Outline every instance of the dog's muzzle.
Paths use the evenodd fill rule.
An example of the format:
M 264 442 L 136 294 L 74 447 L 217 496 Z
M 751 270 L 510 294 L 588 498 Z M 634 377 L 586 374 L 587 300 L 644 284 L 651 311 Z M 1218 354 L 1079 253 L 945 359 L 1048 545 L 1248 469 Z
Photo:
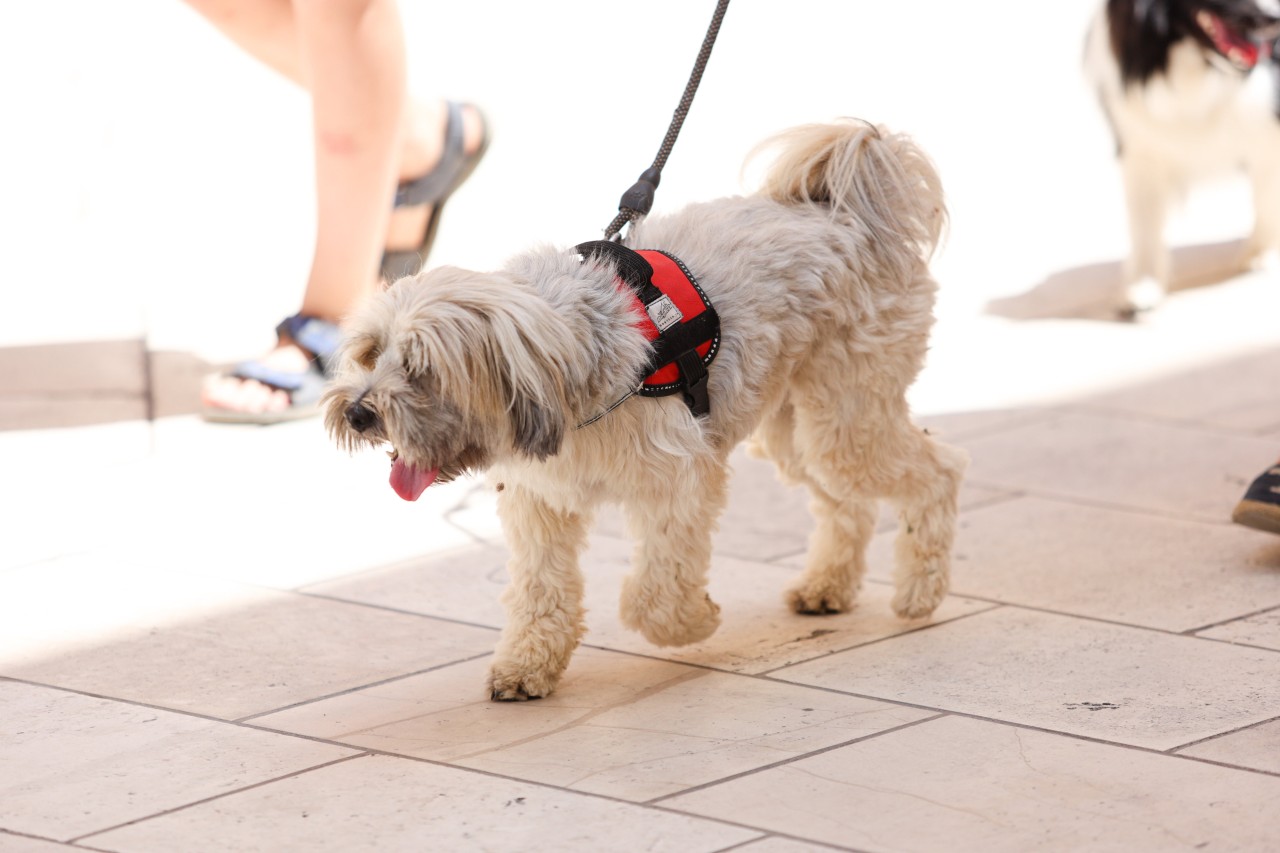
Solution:
M 378 416 L 374 411 L 358 401 L 348 406 L 345 411 L 345 418 L 350 427 L 358 433 L 364 433 L 378 424 Z

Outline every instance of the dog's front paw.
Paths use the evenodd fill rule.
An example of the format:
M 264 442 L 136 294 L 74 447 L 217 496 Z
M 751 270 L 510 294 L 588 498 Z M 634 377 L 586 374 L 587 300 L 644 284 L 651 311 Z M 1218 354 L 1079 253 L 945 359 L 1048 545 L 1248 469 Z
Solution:
M 675 602 L 665 601 L 658 604 L 649 601 L 647 606 L 640 606 L 636 603 L 645 599 L 624 593 L 620 614 L 625 627 L 639 631 L 648 641 L 658 646 L 684 646 L 702 641 L 713 635 L 720 625 L 720 608 L 706 593 L 701 596 L 693 595 Z
M 511 662 L 495 661 L 490 669 L 487 682 L 491 700 L 509 702 L 542 698 L 550 694 L 559 680 L 559 673 L 531 672 L 523 669 Z
M 786 599 L 790 609 L 799 614 L 808 615 L 825 615 L 846 612 L 852 608 L 854 599 L 853 590 L 846 585 L 834 585 L 824 580 L 813 581 L 803 578 L 786 591 Z

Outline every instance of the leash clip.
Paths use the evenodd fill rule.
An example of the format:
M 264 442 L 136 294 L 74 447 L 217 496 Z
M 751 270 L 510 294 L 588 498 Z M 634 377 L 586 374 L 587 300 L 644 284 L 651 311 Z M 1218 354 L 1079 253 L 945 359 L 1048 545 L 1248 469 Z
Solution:
M 656 189 L 660 182 L 661 173 L 659 169 L 651 167 L 645 170 L 636 182 L 622 195 L 619 205 L 619 211 L 630 210 L 641 216 L 647 215 L 651 210 L 655 197 Z

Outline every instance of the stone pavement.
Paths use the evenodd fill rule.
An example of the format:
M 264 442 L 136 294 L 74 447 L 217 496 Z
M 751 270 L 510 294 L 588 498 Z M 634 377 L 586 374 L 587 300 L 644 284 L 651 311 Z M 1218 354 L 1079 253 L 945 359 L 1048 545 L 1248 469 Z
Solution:
M 1228 509 L 1280 442 L 1280 358 L 1266 348 L 1124 388 L 1053 403 L 921 414 L 920 421 L 973 454 L 956 549 L 954 592 L 931 619 L 908 623 L 891 615 L 887 580 L 894 523 L 887 517 L 871 548 L 872 574 L 853 613 L 818 618 L 787 613 L 779 593 L 802 559 L 808 527 L 804 494 L 779 486 L 768 465 L 738 454 L 732 498 L 716 541 L 712 589 L 725 623 L 712 639 L 688 649 L 657 649 L 619 626 L 615 604 L 630 552 L 613 514 L 602 517 L 585 558 L 590 630 L 557 694 L 525 705 L 489 703 L 481 683 L 499 627 L 505 553 L 486 486 L 471 480 L 431 489 L 418 504 L 404 504 L 387 488 L 385 459 L 332 452 L 316 421 L 252 430 L 217 428 L 188 417 L 0 434 L 7 483 L 0 595 L 0 851 L 109 850 L 806 850 L 1274 849 L 1278 837 L 1270 814 L 1280 783 L 1280 539 L 1229 525 Z M 1243 278 L 1180 295 L 1148 325 L 1115 328 L 1138 339 L 1179 314 L 1199 315 L 1272 283 Z
M 751 3 L 733 7 L 700 99 L 742 98 L 740 111 L 692 115 L 660 205 L 724 192 L 759 123 L 776 126 L 856 111 L 920 133 L 949 185 L 954 229 L 936 267 L 943 286 L 933 352 L 911 400 L 922 425 L 970 451 L 951 595 L 930 620 L 900 621 L 888 608 L 893 520 L 887 513 L 871 548 L 871 574 L 852 613 L 818 618 L 787 613 L 780 593 L 801 562 L 810 525 L 802 492 L 781 487 L 767 464 L 737 454 L 730 504 L 717 534 L 711 586 L 725 624 L 702 645 L 660 650 L 618 625 L 616 600 L 631 549 L 613 513 L 598 520 L 585 559 L 590 630 L 558 692 L 536 703 L 491 704 L 481 682 L 500 626 L 505 554 L 488 487 L 474 479 L 433 488 L 412 505 L 388 488 L 385 457 L 335 452 L 315 420 L 258 430 L 208 426 L 189 413 L 192 379 L 202 367 L 262 344 L 224 336 L 244 294 L 306 260 L 305 203 L 282 201 L 307 182 L 291 163 L 279 187 L 257 159 L 208 157 L 191 177 L 208 203 L 183 209 L 207 238 L 219 222 L 229 229 L 198 256 L 183 216 L 161 223 L 153 202 L 182 195 L 161 176 L 110 168 L 87 186 L 70 226 L 95 235 L 80 262 L 51 270 L 44 231 L 14 245 L 7 282 L 51 281 L 24 317 L 0 316 L 0 518 L 0 853 L 69 851 L 534 850 L 805 851 L 1278 850 L 1280 778 L 1280 538 L 1230 525 L 1229 512 L 1250 479 L 1280 454 L 1280 285 L 1274 273 L 1240 272 L 1232 254 L 1247 204 L 1238 185 L 1205 190 L 1174 225 L 1183 289 L 1142 324 L 1111 323 L 1099 306 L 1124 246 L 1116 176 L 1073 66 L 1086 4 L 1043 10 L 1050 39 L 1009 44 L 1001 58 L 976 57 L 954 34 L 975 28 L 952 3 L 924 3 L 945 20 L 920 34 L 919 54 L 956 70 L 941 81 L 897 65 L 876 32 L 899 32 L 918 5 L 801 3 L 795 14 L 833 16 L 850 45 L 799 97 L 773 105 L 763 79 L 807 57 L 795 37 L 777 65 L 756 69 L 745 49 L 781 25 Z M 117 78 L 217 92 L 213 77 L 236 90 L 255 120 L 290 127 L 289 101 L 242 66 L 178 6 L 142 2 L 120 11 Z M 483 265 L 540 238 L 566 242 L 603 223 L 560 201 L 540 221 L 490 228 L 486 206 L 528 166 L 515 132 L 450 208 L 436 261 Z M 48 62 L 4 25 L 26 13 L 51 34 L 68 7 L 92 23 L 102 6 L 60 0 L 35 10 L 2 9 L 0 62 Z M 109 161 L 142 135 L 101 103 L 86 144 Z M 527 26 L 493 36 L 509 51 L 540 48 L 546 74 L 592 83 L 557 42 L 521 48 Z M 474 71 L 511 128 L 535 117 L 526 91 L 504 95 L 496 71 Z M 218 147 L 234 137 L 226 102 L 197 103 L 216 118 L 185 141 Z M 114 92 L 85 62 L 52 78 L 68 92 Z M 148 113 L 129 89 L 117 105 L 153 133 L 182 122 Z M 242 221 L 217 183 L 264 188 Z M 289 290 L 278 280 L 252 310 L 287 309 Z M 673 1 L 655 7 L 701 26 L 705 9 Z M 146 50 L 161 51 L 172 73 L 159 83 L 146 74 Z M 70 52 L 101 57 L 107 48 L 72 30 Z M 59 300 L 112 310 L 50 317 Z M 569 156 L 529 133 L 530 158 Z M 172 39 L 153 46 L 143 21 L 162 20 Z M 1034 89 L 1027 118 L 1004 102 Z M 1033 86 L 1033 53 L 1054 60 Z M 259 217 L 287 222 L 263 242 Z M 144 232 L 158 249 L 128 261 Z M 187 292 L 169 282 L 175 268 L 194 277 Z M 276 154 L 288 145 L 266 132 L 257 141 Z M 196 72 L 174 63 L 187 54 L 210 64 Z M 165 108 L 189 116 L 197 107 L 175 98 Z M 604 202 L 633 177 L 629 165 Z M 6 208 L 6 234 L 23 224 Z

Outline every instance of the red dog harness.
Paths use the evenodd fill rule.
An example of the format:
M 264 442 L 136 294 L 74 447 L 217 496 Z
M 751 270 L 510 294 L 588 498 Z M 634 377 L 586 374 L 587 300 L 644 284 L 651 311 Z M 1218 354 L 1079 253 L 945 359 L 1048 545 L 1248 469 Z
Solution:
M 632 291 L 639 326 L 653 346 L 652 356 L 644 369 L 638 391 L 642 396 L 659 397 L 681 392 L 694 417 L 707 414 L 710 410 L 706 369 L 717 355 L 720 342 L 719 316 L 690 272 L 678 258 L 658 250 L 631 250 L 613 241 L 593 241 L 581 244 L 577 248 L 584 258 L 597 257 L 615 262 L 620 280 Z

